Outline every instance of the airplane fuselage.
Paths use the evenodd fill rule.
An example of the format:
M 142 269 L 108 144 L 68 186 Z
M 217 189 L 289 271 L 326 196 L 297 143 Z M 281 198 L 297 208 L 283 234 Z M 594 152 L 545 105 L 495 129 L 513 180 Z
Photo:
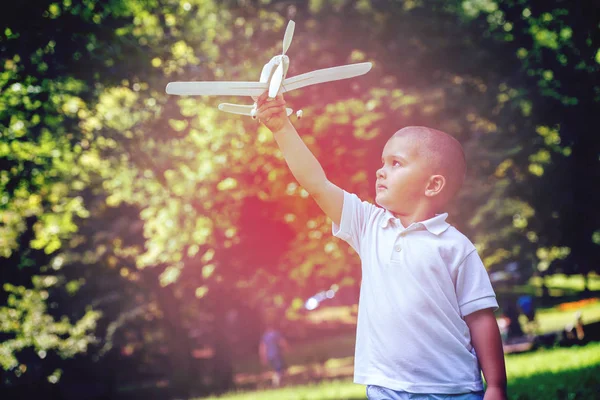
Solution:
M 267 83 L 269 86 L 274 73 L 278 66 L 283 62 L 283 76 L 282 83 L 285 78 L 289 67 L 289 57 L 286 55 L 277 55 L 273 57 L 268 63 L 264 65 L 260 75 L 259 82 L 263 83 Z

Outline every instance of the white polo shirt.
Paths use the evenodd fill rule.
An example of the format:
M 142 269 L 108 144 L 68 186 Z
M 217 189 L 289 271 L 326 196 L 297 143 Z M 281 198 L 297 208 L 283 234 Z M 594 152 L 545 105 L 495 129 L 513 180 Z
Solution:
M 463 393 L 483 390 L 480 368 L 471 341 L 469 329 L 463 317 L 478 310 L 499 307 L 487 272 L 471 241 L 445 221 L 447 214 L 440 214 L 428 220 L 405 227 L 388 211 L 367 202 L 362 202 L 356 195 L 344 192 L 344 202 L 340 227 L 333 223 L 333 234 L 349 243 L 360 256 L 362 263 L 362 280 L 360 294 L 356 341 L 354 383 L 382 386 L 394 390 L 401 390 L 414 393 Z

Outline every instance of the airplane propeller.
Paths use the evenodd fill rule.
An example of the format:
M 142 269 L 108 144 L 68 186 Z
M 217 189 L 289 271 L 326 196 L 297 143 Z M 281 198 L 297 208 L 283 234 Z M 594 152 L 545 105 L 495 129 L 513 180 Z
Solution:
M 291 20 L 288 23 L 284 36 L 282 44 L 282 52 L 279 64 L 275 70 L 272 78 L 271 78 L 268 95 L 269 98 L 275 98 L 277 95 L 281 86 L 284 76 L 284 71 L 285 65 L 284 65 L 287 60 L 284 61 L 285 54 L 289 48 L 291 44 L 295 27 L 295 22 Z
M 290 20 L 286 29 L 284 36 L 282 48 L 282 55 L 285 55 L 291 43 L 293 37 L 295 25 L 294 21 Z

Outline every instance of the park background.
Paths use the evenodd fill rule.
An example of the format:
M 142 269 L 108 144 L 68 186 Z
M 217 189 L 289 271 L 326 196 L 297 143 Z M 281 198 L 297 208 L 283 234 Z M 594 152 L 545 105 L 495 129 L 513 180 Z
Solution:
M 600 195 L 599 187 L 600 7 L 597 1 L 525 0 L 334 0 L 330 1 L 254 0 L 35 0 L 14 2 L 0 12 L 0 374 L 2 399 L 189 399 L 220 395 L 233 399 L 363 399 L 364 387 L 350 383 L 360 271 L 359 258 L 346 244 L 330 235 L 330 223 L 290 174 L 269 132 L 251 119 L 218 112 L 216 105 L 223 101 L 250 104 L 250 99 L 167 96 L 165 84 L 178 80 L 257 80 L 264 63 L 279 52 L 288 19 L 296 21 L 288 76 L 347 63 L 370 61 L 375 66 L 366 76 L 308 87 L 286 94 L 286 101 L 305 116 L 293 122 L 333 182 L 371 202 L 382 146 L 392 133 L 406 125 L 426 125 L 452 133 L 465 147 L 469 169 L 465 187 L 450 208 L 450 221 L 474 241 L 493 281 L 501 305 L 511 304 L 522 293 L 535 296 L 539 325 L 535 332 L 525 330 L 519 354 L 507 354 L 510 399 L 593 399 L 600 389 L 599 303 Z M 258 342 L 266 320 L 276 320 L 290 342 L 288 380 L 282 389 L 269 389 L 269 374 L 258 362 Z M 575 312 L 581 313 L 585 336 L 574 331 Z M 313 296 L 322 301 L 309 312 L 306 301 Z

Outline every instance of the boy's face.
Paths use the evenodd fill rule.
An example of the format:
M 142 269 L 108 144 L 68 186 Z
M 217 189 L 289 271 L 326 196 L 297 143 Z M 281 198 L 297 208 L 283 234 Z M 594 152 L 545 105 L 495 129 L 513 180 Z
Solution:
M 422 199 L 426 197 L 425 192 L 430 175 L 428 166 L 424 157 L 419 154 L 419 141 L 409 135 L 407 136 L 393 136 L 385 145 L 382 155 L 382 167 L 377 171 L 376 194 L 375 200 L 378 205 L 396 214 L 403 215 L 411 214 Z

